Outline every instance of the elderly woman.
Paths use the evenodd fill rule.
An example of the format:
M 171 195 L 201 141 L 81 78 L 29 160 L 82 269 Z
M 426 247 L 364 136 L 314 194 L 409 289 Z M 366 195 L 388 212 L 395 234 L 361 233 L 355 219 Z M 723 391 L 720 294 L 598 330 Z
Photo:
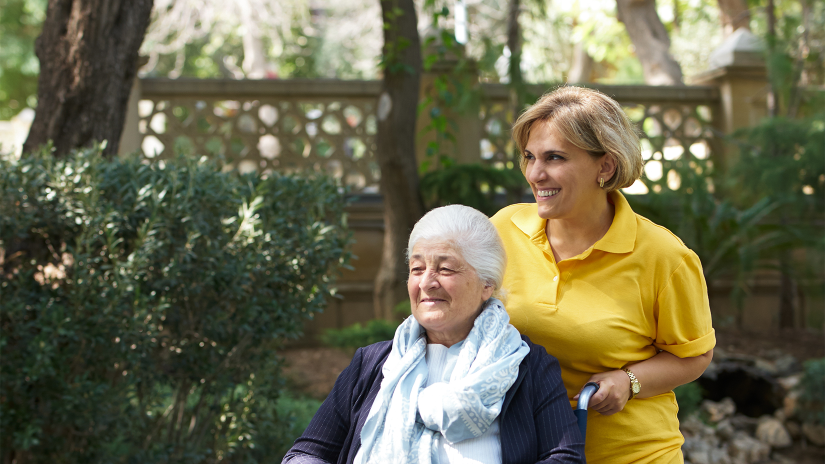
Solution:
M 619 189 L 630 186 L 642 173 L 643 164 L 638 136 L 619 104 L 597 91 L 566 86 L 544 96 L 517 119 L 512 134 L 522 156 L 522 169 L 537 202 L 507 206 L 493 217 L 509 258 L 504 283 L 508 290 L 508 311 L 514 326 L 560 359 L 563 383 L 572 402 L 586 381 L 598 382 L 600 390 L 591 398 L 588 426 L 587 460 L 591 463 L 681 463 L 683 438 L 679 430 L 674 388 L 698 378 L 710 362 L 715 341 L 701 264 L 696 254 L 671 232 L 634 213 Z
M 558 362 L 512 327 L 500 301 L 492 297 L 500 287 L 507 259 L 497 232 L 485 215 L 469 207 L 454 205 L 432 210 L 416 224 L 409 240 L 409 295 L 413 314 L 399 326 L 392 342 L 382 342 L 359 349 L 304 433 L 285 456 L 283 463 L 583 463 L 583 443 L 561 382 Z

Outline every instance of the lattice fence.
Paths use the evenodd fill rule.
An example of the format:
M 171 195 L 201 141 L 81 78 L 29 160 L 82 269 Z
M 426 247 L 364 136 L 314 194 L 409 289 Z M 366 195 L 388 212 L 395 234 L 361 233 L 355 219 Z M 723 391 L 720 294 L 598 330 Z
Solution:
M 375 159 L 376 141 L 376 105 L 380 83 L 360 81 L 214 81 L 145 79 L 139 109 L 139 128 L 144 156 L 150 159 L 164 160 L 176 153 L 224 157 L 227 169 L 297 171 L 306 169 L 332 174 L 357 192 L 377 193 L 380 173 Z M 714 114 L 719 98 L 715 87 L 695 87 L 599 86 L 599 90 L 617 99 L 643 131 L 642 150 L 646 163 L 644 176 L 627 193 L 641 193 L 680 188 L 679 170 L 690 168 L 699 173 L 708 164 L 714 142 Z M 479 119 L 482 136 L 479 142 L 480 162 L 511 168 L 517 164 L 514 145 L 509 137 L 513 118 L 507 102 L 507 90 L 503 85 L 485 84 Z M 537 86 L 532 91 L 539 96 L 546 88 Z
M 378 192 L 379 171 L 375 158 L 377 124 L 375 117 L 375 105 L 378 86 L 372 83 L 351 85 L 334 82 L 323 82 L 327 87 L 316 86 L 298 93 L 289 88 L 289 82 L 255 81 L 259 95 L 244 82 L 234 84 L 231 91 L 210 87 L 214 82 L 189 81 L 186 87 L 165 88 L 171 81 L 148 81 L 143 84 L 143 98 L 139 104 L 139 130 L 142 137 L 142 150 L 146 158 L 164 160 L 178 153 L 224 157 L 227 169 L 293 172 L 307 169 L 327 173 L 339 179 L 357 191 Z M 337 92 L 331 92 L 329 86 L 337 86 Z

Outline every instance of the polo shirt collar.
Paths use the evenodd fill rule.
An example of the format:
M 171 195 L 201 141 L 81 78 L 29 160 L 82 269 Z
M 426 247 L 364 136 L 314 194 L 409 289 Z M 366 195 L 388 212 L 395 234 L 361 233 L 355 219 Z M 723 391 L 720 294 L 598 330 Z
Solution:
M 613 191 L 608 194 L 608 199 L 615 207 L 615 212 L 613 221 L 608 231 L 593 247 L 606 252 L 615 253 L 628 253 L 633 251 L 636 240 L 637 227 L 636 216 L 626 199 L 619 191 Z
M 594 244 L 593 248 L 612 253 L 628 253 L 634 250 L 637 228 L 636 217 L 625 197 L 618 191 L 608 193 L 608 199 L 615 207 L 615 212 L 613 222 L 607 233 Z M 546 220 L 538 216 L 536 203 L 517 211 L 511 218 L 512 222 L 524 233 L 532 239 L 541 239 L 544 234 Z

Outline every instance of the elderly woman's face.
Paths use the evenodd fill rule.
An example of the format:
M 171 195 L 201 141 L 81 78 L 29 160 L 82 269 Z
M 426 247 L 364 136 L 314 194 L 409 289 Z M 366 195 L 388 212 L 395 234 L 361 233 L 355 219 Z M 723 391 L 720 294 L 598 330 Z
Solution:
M 599 186 L 599 178 L 603 176 L 606 183 L 610 178 L 610 174 L 605 174 L 605 162 L 613 162 L 608 155 L 598 159 L 569 142 L 550 122 L 536 122 L 531 129 L 529 138 L 524 151 L 526 166 L 524 172 L 536 199 L 539 217 L 546 219 L 559 219 L 576 218 L 587 214 L 597 202 L 604 201 L 605 192 Z
M 492 296 L 493 287 L 484 285 L 473 268 L 450 246 L 444 243 L 420 242 L 414 247 L 410 258 L 408 288 L 413 316 L 426 329 L 429 343 L 436 343 L 450 346 L 464 339 L 469 333 L 484 301 Z

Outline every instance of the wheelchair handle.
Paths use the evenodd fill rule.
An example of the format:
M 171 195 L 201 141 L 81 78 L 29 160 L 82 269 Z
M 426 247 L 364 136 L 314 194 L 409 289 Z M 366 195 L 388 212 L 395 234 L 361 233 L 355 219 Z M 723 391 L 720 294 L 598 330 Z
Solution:
M 591 398 L 599 389 L 599 385 L 594 382 L 588 382 L 584 387 L 580 393 L 576 409 L 579 410 L 587 410 L 589 406 L 589 402 Z

